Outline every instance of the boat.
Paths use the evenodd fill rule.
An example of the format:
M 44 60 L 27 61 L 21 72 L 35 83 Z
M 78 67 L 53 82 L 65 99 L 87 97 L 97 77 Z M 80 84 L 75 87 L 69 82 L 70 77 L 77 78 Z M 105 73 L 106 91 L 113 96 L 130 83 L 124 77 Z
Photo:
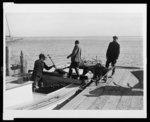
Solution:
M 30 75 L 31 77 L 31 72 L 23 77 L 14 78 L 16 77 L 11 77 L 7 79 L 6 80 L 5 103 L 6 106 L 4 107 L 8 110 L 25 110 L 50 109 L 50 110 L 54 109 L 61 104 L 75 95 L 80 92 L 87 86 L 92 82 L 93 74 L 94 73 L 89 72 L 87 73 L 83 76 L 81 75 L 79 80 L 77 79 L 75 73 L 73 73 L 72 78 L 67 78 L 68 70 L 69 72 L 69 67 L 68 67 L 63 70 L 63 73 L 58 72 L 58 69 L 52 72 L 48 72 L 44 71 L 43 74 L 43 87 L 40 88 L 35 91 L 33 89 L 33 81 L 29 80 Z M 81 69 L 79 70 L 80 74 L 84 71 Z M 82 85 L 82 90 L 81 88 Z M 12 98 L 13 96 L 13 100 Z
M 8 30 L 8 35 L 5 36 L 5 41 L 8 43 L 15 42 L 19 40 L 20 40 L 24 39 L 20 37 L 16 37 L 12 36 L 12 34 L 9 27 L 7 16 L 5 16 Z
M 89 85 L 94 81 L 97 86 L 97 80 L 93 80 L 95 74 L 90 71 L 89 71 L 84 74 L 82 65 L 79 70 L 80 78 L 81 79 L 77 79 L 76 73 L 74 71 L 71 78 L 68 78 L 69 66 L 64 65 L 59 68 L 55 69 L 55 70 L 50 72 L 44 71 L 43 74 L 43 86 L 40 88 L 35 90 L 33 87 L 33 81 L 30 80 L 32 72 L 32 70 L 29 70 L 29 73 L 17 79 L 9 78 L 11 79 L 6 80 L 6 92 L 5 97 L 7 102 L 6 105 L 8 106 L 4 107 L 7 109 L 14 110 L 26 110 L 49 109 L 51 110 L 56 108 L 60 105 L 76 96 L 76 95 L 82 91 Z M 97 65 L 98 64 L 97 60 L 96 62 L 86 61 L 87 66 L 90 68 Z M 102 78 L 109 73 L 108 72 L 110 73 L 111 69 L 100 79 L 104 79 Z M 14 97 L 12 101 L 11 98 Z

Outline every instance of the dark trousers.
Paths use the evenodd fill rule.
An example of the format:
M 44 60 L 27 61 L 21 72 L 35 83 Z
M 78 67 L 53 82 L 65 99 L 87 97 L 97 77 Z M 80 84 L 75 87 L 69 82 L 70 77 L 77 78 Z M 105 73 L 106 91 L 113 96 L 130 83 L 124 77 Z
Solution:
M 33 84 L 35 87 L 35 85 L 41 87 L 43 82 L 43 78 L 41 77 L 36 77 Z
M 108 68 L 110 63 L 111 63 L 111 66 L 114 67 L 112 71 L 112 76 L 115 72 L 115 69 L 116 59 L 107 59 L 105 67 Z
M 69 72 L 68 77 L 70 78 L 72 74 L 72 68 L 74 68 L 76 72 L 77 76 L 79 76 L 79 62 L 71 62 L 69 69 Z

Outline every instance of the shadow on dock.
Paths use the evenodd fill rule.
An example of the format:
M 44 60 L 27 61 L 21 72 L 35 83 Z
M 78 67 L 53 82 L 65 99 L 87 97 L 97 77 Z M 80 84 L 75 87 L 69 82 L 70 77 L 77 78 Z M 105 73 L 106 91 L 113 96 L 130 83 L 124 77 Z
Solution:
M 127 82 L 127 85 L 128 87 L 125 87 L 115 84 L 115 82 L 112 83 L 116 86 L 105 86 L 99 87 L 89 92 L 89 95 L 85 95 L 85 96 L 90 97 L 98 97 L 104 95 L 108 95 L 121 96 L 119 95 L 126 96 L 143 96 L 143 70 L 139 70 L 137 71 L 131 71 L 132 74 L 137 78 L 139 82 L 133 86 L 131 88 L 130 85 L 129 87 Z
M 105 87 L 101 87 L 89 92 L 90 94 L 89 95 L 85 95 L 85 96 L 90 97 L 98 97 L 104 95 L 111 95 L 118 96 L 122 95 L 127 96 L 143 96 L 143 91 L 141 90 L 135 90 L 131 88 L 127 88 L 119 86 L 120 87 L 112 86 L 103 86 Z M 102 91 L 102 92 L 100 95 L 100 91 Z
M 127 69 L 142 69 L 139 67 L 135 67 L 123 66 L 116 66 L 116 68 L 120 68 Z
M 143 70 L 140 70 L 136 71 L 131 71 L 132 74 L 139 80 L 138 84 L 135 85 L 134 88 L 138 88 L 143 89 Z

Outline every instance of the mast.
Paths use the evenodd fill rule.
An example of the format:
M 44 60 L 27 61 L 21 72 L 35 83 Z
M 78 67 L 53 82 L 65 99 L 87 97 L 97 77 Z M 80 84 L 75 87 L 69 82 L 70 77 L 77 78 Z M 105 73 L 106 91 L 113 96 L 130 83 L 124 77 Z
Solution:
M 11 36 L 10 30 L 8 22 L 6 15 L 5 18 L 6 16 L 6 20 L 8 27 L 9 34 L 8 37 L 12 37 Z

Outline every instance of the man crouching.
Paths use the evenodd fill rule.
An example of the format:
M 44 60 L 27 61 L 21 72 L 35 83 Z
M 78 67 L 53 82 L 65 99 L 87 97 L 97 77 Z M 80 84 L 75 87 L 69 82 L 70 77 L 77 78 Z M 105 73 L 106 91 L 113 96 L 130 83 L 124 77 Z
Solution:
M 92 72 L 94 76 L 93 75 L 93 80 L 94 80 L 97 86 L 98 81 L 107 73 L 109 69 L 105 67 L 100 63 L 97 63 L 93 65 L 92 63 L 92 65 L 84 63 L 81 63 L 83 64 L 79 67 L 82 69 L 83 69 L 83 74 L 81 75 L 85 75 L 87 72 L 91 71 Z
M 44 69 L 49 70 L 53 67 L 56 67 L 53 65 L 49 67 L 44 63 L 46 62 L 44 62 L 46 58 L 44 54 L 40 54 L 39 57 L 39 59 L 35 61 L 34 66 L 33 72 L 31 77 L 31 81 L 32 79 L 34 81 L 33 85 L 33 89 L 37 89 L 43 85 L 40 84 L 43 84 L 42 76 L 43 74 L 43 69 L 46 68 Z

